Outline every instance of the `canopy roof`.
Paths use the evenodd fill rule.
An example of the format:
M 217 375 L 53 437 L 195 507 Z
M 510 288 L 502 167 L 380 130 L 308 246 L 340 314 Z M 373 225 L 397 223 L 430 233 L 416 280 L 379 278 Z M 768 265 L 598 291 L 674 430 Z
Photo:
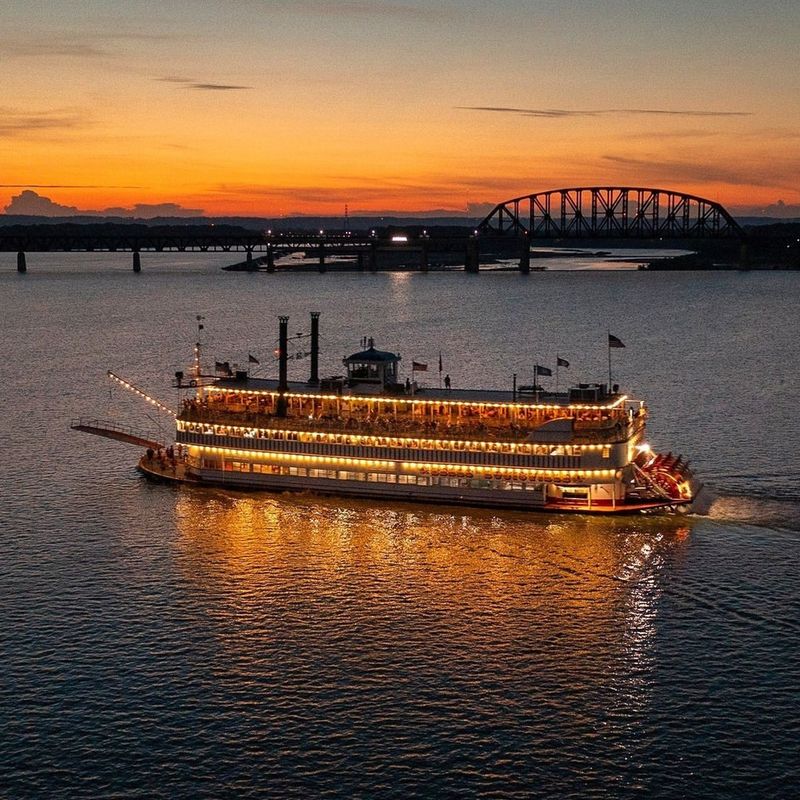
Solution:
M 386 351 L 379 351 L 372 346 L 365 350 L 354 354 L 348 357 L 343 360 L 345 364 L 358 363 L 366 363 L 370 362 L 377 363 L 388 363 L 397 362 L 402 359 L 399 355 Z

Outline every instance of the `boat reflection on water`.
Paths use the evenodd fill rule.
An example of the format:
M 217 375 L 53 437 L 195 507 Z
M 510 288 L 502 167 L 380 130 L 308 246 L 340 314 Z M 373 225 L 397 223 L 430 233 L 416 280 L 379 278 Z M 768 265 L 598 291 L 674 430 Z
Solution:
M 437 682 L 444 673 L 453 682 L 516 684 L 525 695 L 568 684 L 581 693 L 612 691 L 616 712 L 646 704 L 664 575 L 681 561 L 692 523 L 692 517 L 627 518 L 553 517 L 474 511 L 442 514 L 421 506 L 390 507 L 314 497 L 241 495 L 225 491 L 194 490 L 178 492 L 176 566 L 194 603 L 203 602 L 210 634 L 218 639 L 228 664 L 269 673 L 290 663 L 304 681 L 332 680 L 347 673 L 349 682 L 392 670 L 397 680 Z

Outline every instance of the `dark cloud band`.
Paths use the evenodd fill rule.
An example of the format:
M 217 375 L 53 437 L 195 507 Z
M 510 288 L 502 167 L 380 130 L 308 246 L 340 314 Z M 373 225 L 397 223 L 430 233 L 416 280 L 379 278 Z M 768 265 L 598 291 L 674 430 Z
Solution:
M 457 110 L 463 110 L 510 114 L 529 117 L 554 119 L 563 118 L 608 116 L 621 115 L 651 115 L 697 117 L 735 117 L 752 116 L 752 112 L 734 111 L 695 110 L 645 109 L 540 109 L 509 107 L 485 106 L 457 106 Z
M 212 91 L 234 91 L 249 90 L 253 88 L 252 86 L 232 84 L 227 84 L 207 82 L 203 82 L 193 78 L 189 78 L 178 76 L 163 76 L 153 79 L 160 82 L 172 83 L 191 90 Z

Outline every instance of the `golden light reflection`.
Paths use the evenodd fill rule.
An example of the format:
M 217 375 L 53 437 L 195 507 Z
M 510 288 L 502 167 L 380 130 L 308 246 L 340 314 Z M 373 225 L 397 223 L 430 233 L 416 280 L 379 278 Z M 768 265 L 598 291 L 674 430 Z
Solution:
M 656 660 L 654 650 L 658 629 L 659 604 L 663 590 L 662 573 L 666 567 L 670 549 L 683 547 L 690 533 L 691 518 L 678 518 L 678 525 L 669 535 L 668 547 L 664 545 L 666 534 L 659 532 L 649 541 L 630 541 L 625 549 L 626 557 L 617 576 L 631 588 L 624 598 L 624 631 L 617 669 L 613 672 L 611 678 L 614 691 L 619 700 L 620 710 L 635 713 L 645 710 L 650 701 L 653 684 L 650 676 Z
M 683 547 L 692 522 L 685 517 L 616 519 L 466 511 L 407 504 L 375 504 L 302 495 L 249 494 L 196 489 L 180 491 L 176 502 L 177 538 L 174 562 L 192 590 L 212 598 L 208 622 L 218 625 L 223 647 L 235 650 L 259 646 L 255 640 L 227 635 L 228 625 L 267 632 L 276 626 L 315 624 L 326 636 L 327 626 L 341 626 L 344 614 L 357 628 L 427 626 L 441 635 L 456 637 L 459 646 L 492 647 L 492 651 L 523 659 L 528 647 L 556 647 L 573 670 L 603 651 L 619 669 L 607 681 L 627 681 L 624 676 L 650 669 L 652 644 L 658 627 L 658 602 L 671 552 Z M 624 691 L 636 694 L 638 683 L 627 682 Z

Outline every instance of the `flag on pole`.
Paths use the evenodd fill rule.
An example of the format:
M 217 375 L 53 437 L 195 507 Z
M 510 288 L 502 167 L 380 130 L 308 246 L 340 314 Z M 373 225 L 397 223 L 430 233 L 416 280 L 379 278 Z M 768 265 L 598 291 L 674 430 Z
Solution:
M 625 346 L 623 342 L 617 337 L 609 333 L 608 336 L 608 344 L 609 348 L 624 348 Z
M 535 367 L 534 374 L 538 376 L 538 375 L 545 376 L 552 376 L 552 370 L 549 368 L 541 366 L 537 364 Z
M 569 368 L 570 364 L 570 362 L 560 357 L 557 357 L 557 366 L 560 367 Z
M 428 367 L 427 363 L 423 363 L 414 361 L 412 361 L 412 371 L 427 371 Z
M 252 354 L 248 354 L 248 362 L 251 363 L 256 364 L 260 364 L 260 361 L 254 356 Z

